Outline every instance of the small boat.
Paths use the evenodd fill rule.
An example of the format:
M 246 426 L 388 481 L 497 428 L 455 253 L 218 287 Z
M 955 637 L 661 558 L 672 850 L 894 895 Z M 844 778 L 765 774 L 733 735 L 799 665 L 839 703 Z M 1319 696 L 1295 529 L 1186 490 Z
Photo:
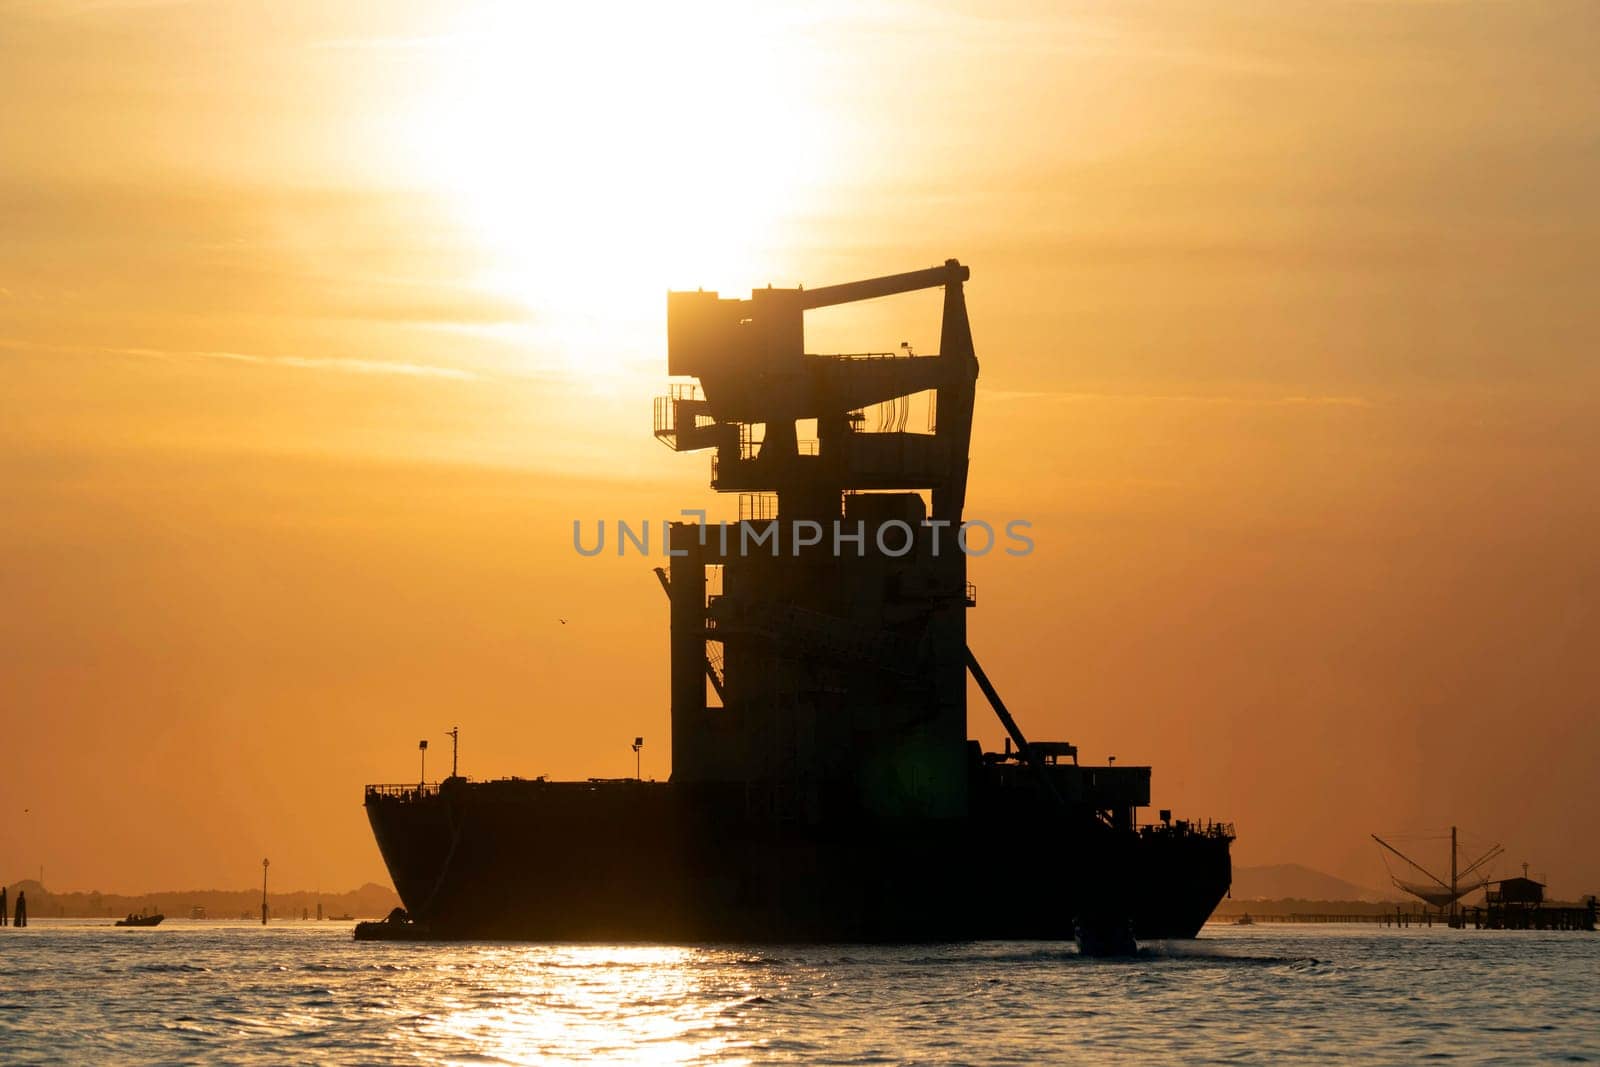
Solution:
M 343 915 L 328 916 L 329 921 L 344 922 L 354 921 L 354 916 L 350 914 Z
M 1254 921 L 1248 913 L 1245 913 L 1236 919 L 1234 925 L 1253 925 Z
M 117 920 L 114 925 L 118 927 L 153 927 L 159 925 L 165 918 L 163 913 L 147 914 L 130 914 L 124 919 Z

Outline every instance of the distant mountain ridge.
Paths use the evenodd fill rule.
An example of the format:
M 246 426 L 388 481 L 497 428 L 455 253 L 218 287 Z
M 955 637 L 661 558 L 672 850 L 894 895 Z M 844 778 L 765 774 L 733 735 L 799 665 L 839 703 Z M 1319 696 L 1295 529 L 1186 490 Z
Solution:
M 1397 891 L 1383 891 L 1361 886 L 1298 864 L 1277 864 L 1251 867 L 1234 867 L 1231 895 L 1234 900 L 1273 900 L 1292 899 L 1307 900 L 1378 902 L 1398 899 Z
M 164 911 L 171 916 L 188 916 L 191 906 L 201 905 L 212 918 L 236 918 L 242 914 L 259 915 L 260 889 L 234 891 L 216 890 L 163 891 L 143 894 L 103 894 L 96 892 L 51 893 L 31 880 L 10 884 L 10 900 L 14 902 L 17 888 L 26 889 L 35 917 L 63 915 L 69 917 L 118 916 L 145 908 Z M 1231 896 L 1234 901 L 1284 900 L 1381 902 L 1399 899 L 1400 893 L 1364 887 L 1296 863 L 1234 867 Z M 289 917 L 315 911 L 320 899 L 326 915 L 353 914 L 361 918 L 379 918 L 400 902 L 390 887 L 369 883 L 356 890 L 339 893 L 300 891 L 268 894 L 273 916 Z

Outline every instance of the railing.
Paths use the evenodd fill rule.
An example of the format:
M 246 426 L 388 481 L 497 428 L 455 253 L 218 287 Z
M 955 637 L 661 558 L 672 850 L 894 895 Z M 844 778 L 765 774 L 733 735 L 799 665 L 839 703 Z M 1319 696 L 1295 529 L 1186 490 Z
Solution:
M 1235 826 L 1232 822 L 1176 820 L 1171 822 L 1161 822 L 1140 825 L 1137 829 L 1143 834 L 1159 834 L 1190 835 L 1204 837 L 1224 838 L 1230 840 L 1236 840 Z
M 904 360 L 924 358 L 937 358 L 936 355 L 920 355 L 908 349 L 897 352 L 824 353 L 805 353 L 808 357 L 818 359 L 827 359 L 845 361 L 868 360 Z
M 763 521 L 775 519 L 778 515 L 779 501 L 778 494 L 770 492 L 748 492 L 739 494 L 739 507 L 738 516 L 741 521 Z
M 369 784 L 365 786 L 365 795 L 394 798 L 404 800 L 419 800 L 426 797 L 439 795 L 440 783 L 400 784 Z
M 659 440 L 670 447 L 672 443 L 671 439 L 675 434 L 675 405 L 674 398 L 669 396 L 658 396 L 653 398 L 653 435 Z
M 977 594 L 975 582 L 968 580 L 965 584 L 965 602 L 968 607 L 975 607 L 977 603 Z
M 756 424 L 741 421 L 739 425 L 739 440 L 740 458 L 746 460 L 753 459 L 758 455 L 761 446 L 764 442 L 765 428 L 763 424 L 761 437 L 756 436 L 754 428 Z
M 698 383 L 672 383 L 668 395 L 653 397 L 653 433 L 656 438 L 671 447 L 676 447 L 673 440 L 676 435 L 677 404 L 681 401 L 700 401 L 704 399 Z M 700 419 L 706 416 L 698 416 L 690 421 L 689 429 L 700 429 Z

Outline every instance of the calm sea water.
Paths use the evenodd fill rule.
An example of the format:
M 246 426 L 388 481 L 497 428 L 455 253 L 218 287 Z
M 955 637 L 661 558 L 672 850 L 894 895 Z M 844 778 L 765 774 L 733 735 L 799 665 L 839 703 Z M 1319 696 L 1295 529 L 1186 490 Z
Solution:
M 29 929 L 0 929 L 0 1063 L 382 1063 L 739 1062 L 862 1063 L 1313 1061 L 1413 1062 L 1423 1058 L 1507 1062 L 1600 1060 L 1600 935 L 1296 926 L 1209 927 L 1200 941 L 1150 945 L 1133 961 L 1081 959 L 1070 944 L 986 943 L 933 946 L 725 947 L 357 944 L 347 923 L 257 925 L 176 921 L 145 931 L 88 922 L 37 920 Z

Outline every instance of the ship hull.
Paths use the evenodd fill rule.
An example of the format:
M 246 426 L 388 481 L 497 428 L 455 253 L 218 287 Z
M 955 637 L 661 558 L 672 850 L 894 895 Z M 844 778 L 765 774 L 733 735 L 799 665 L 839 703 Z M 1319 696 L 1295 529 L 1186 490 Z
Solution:
M 555 783 L 514 781 L 485 783 L 447 782 L 441 790 L 368 795 L 367 811 L 377 842 L 412 921 L 406 932 L 444 938 L 606 941 L 932 941 L 1000 938 L 1068 940 L 1084 918 L 1129 922 L 1140 939 L 1194 937 L 1230 885 L 1229 837 L 1159 828 L 1118 833 L 1096 822 L 1039 812 L 978 814 L 958 819 L 892 821 L 853 819 L 825 823 L 749 817 L 743 790 L 689 789 L 651 782 Z

